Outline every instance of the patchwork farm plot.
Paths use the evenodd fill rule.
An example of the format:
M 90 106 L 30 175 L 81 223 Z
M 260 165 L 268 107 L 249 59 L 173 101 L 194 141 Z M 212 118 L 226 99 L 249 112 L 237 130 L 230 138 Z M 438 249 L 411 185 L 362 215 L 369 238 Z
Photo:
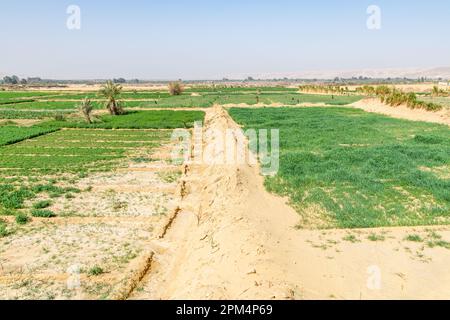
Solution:
M 147 109 L 162 108 L 203 108 L 210 107 L 215 104 L 225 105 L 232 104 L 257 105 L 297 105 L 309 103 L 313 104 L 317 103 L 333 105 L 345 105 L 360 100 L 361 96 L 341 96 L 306 94 L 300 94 L 296 88 L 271 87 L 245 88 L 229 88 L 225 87 L 207 88 L 200 87 L 187 89 L 183 94 L 172 96 L 166 92 L 158 91 L 125 91 L 120 94 L 124 107 L 129 108 Z M 0 91 L 0 112 L 16 112 L 25 110 L 46 112 L 65 111 L 75 110 L 78 102 L 85 98 L 91 99 L 94 109 L 103 109 L 105 99 L 95 92 L 18 92 Z
M 450 225 L 450 133 L 447 126 L 422 122 L 412 122 L 366 112 L 348 106 L 364 97 L 355 95 L 298 93 L 298 88 L 270 87 L 228 87 L 196 86 L 176 96 L 162 91 L 124 91 L 112 97 L 102 96 L 95 92 L 67 91 L 0 91 L 0 299 L 125 299 L 135 281 L 136 271 L 147 265 L 162 244 L 158 241 L 180 209 L 180 197 L 188 180 L 185 168 L 171 162 L 171 151 L 175 142 L 170 140 L 174 128 L 189 129 L 206 117 L 205 131 L 234 125 L 228 115 L 245 129 L 280 129 L 280 169 L 276 175 L 264 178 L 267 191 L 289 198 L 289 203 L 299 214 L 298 228 L 306 230 L 290 230 L 289 239 L 301 238 L 305 231 L 315 236 L 335 227 L 352 235 L 355 229 L 399 226 Z M 233 200 L 234 180 L 242 178 L 231 170 L 198 167 L 193 169 L 195 181 L 214 181 L 204 177 L 205 172 L 231 174 L 215 181 L 225 181 L 227 190 L 216 190 Z M 445 239 L 435 237 L 430 243 L 435 246 L 450 248 Z M 231 261 L 239 260 L 239 252 L 229 252 Z M 256 175 L 248 178 L 247 185 L 256 186 Z M 213 251 L 216 261 L 226 258 L 218 251 Z M 235 218 L 233 226 L 245 225 L 244 220 Z M 257 188 L 267 202 L 265 188 Z M 205 190 L 203 185 L 195 185 L 191 190 Z M 202 200 L 202 195 L 195 194 L 193 199 Z M 110 107 L 116 107 L 117 114 L 112 113 Z M 370 242 L 379 241 L 375 234 Z M 265 218 L 275 217 L 266 212 Z M 220 246 L 211 239 L 211 245 Z M 254 171 L 246 170 L 246 176 Z
M 191 128 L 194 121 L 202 121 L 204 113 L 195 111 L 146 111 L 127 114 L 115 118 L 106 116 L 91 125 L 82 126 L 77 118 L 64 121 L 43 119 L 42 123 L 28 127 L 8 125 L 0 127 L 0 263 L 0 299 L 92 299 L 121 298 L 132 280 L 134 270 L 148 261 L 152 239 L 158 238 L 176 208 L 181 167 L 172 164 L 170 160 L 172 128 Z

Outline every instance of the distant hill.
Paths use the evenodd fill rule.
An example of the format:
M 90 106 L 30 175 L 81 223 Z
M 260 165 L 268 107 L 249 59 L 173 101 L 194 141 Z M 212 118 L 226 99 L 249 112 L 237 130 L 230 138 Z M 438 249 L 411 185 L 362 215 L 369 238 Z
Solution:
M 343 70 L 332 70 L 310 71 L 297 72 L 277 73 L 272 73 L 250 74 L 245 76 L 241 75 L 236 78 L 245 78 L 250 75 L 256 79 L 280 79 L 284 78 L 295 79 L 333 79 L 337 77 L 346 79 L 354 77 L 383 78 L 383 79 L 390 78 L 404 78 L 415 79 L 423 77 L 430 79 L 450 79 L 450 67 L 439 67 L 435 68 L 411 68 L 373 69 Z

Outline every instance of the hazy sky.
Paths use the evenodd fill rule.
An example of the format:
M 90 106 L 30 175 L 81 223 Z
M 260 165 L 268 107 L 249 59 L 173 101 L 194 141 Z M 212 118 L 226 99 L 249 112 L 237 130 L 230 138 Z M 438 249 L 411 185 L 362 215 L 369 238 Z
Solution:
M 70 79 L 106 78 L 119 77 L 149 79 L 196 79 L 216 78 L 244 74 L 292 72 L 308 70 L 450 66 L 450 0 L 415 1 L 399 0 L 314 0 L 307 1 L 269 0 L 185 0 L 146 0 L 52 0 L 0 0 L 0 74 L 17 74 L 21 76 L 40 76 L 46 78 Z M 367 7 L 374 4 L 382 9 L 381 30 L 369 30 L 365 24 L 368 18 Z M 66 27 L 67 7 L 73 4 L 81 8 L 81 30 L 70 30 Z

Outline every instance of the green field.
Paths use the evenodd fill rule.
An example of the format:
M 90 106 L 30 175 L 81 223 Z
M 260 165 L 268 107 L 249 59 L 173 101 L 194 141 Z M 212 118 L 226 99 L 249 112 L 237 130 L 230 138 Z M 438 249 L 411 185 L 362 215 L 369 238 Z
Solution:
M 280 169 L 277 175 L 266 179 L 265 184 L 270 191 L 289 197 L 293 206 L 297 209 L 302 218 L 301 227 L 336 227 L 345 228 L 450 224 L 450 132 L 446 126 L 395 119 L 348 108 L 309 108 L 305 109 L 271 108 L 252 110 L 235 108 L 230 110 L 232 117 L 246 128 L 280 128 Z
M 185 92 L 208 93 L 220 93 L 218 94 L 227 93 L 246 93 L 269 92 L 281 92 L 285 93 L 290 92 L 297 92 L 299 88 L 289 88 L 281 86 L 271 87 L 266 86 L 252 87 L 226 86 L 228 87 L 217 85 L 219 86 L 194 86 L 185 90 Z
M 0 92 L 5 99 L 25 99 L 31 97 L 37 101 L 0 105 L 0 119 L 5 119 L 0 127 L 0 176 L 16 175 L 19 182 L 14 190 L 19 191 L 24 177 L 62 173 L 76 174 L 100 170 L 109 170 L 118 164 L 132 152 L 144 148 L 154 149 L 167 139 L 167 132 L 147 129 L 192 128 L 195 121 L 203 121 L 204 111 L 172 111 L 178 107 L 209 107 L 216 103 L 231 106 L 239 104 L 281 104 L 286 107 L 252 109 L 230 108 L 231 115 L 247 128 L 280 129 L 281 139 L 281 166 L 277 175 L 266 179 L 266 186 L 270 191 L 290 197 L 292 205 L 300 212 L 303 227 L 368 227 L 445 224 L 450 222 L 450 184 L 449 180 L 450 138 L 448 127 L 426 123 L 403 121 L 348 108 L 338 107 L 360 100 L 360 96 L 341 96 L 306 94 L 299 94 L 293 89 L 267 88 L 196 88 L 190 91 L 201 93 L 193 96 L 188 91 L 179 96 L 169 96 L 167 92 L 124 92 L 126 113 L 119 116 L 101 115 L 93 116 L 93 124 L 88 124 L 76 110 L 77 99 L 82 99 L 87 93 L 75 92 L 47 93 L 43 94 L 22 92 L 22 96 L 15 92 Z M 39 123 L 29 127 L 14 126 L 8 119 L 43 119 Z M 294 104 L 322 103 L 337 106 L 333 108 L 293 108 Z M 93 101 L 95 109 L 104 108 L 102 101 Z M 169 110 L 138 110 L 144 108 L 164 108 Z M 67 101 L 42 101 L 61 98 Z M 98 94 L 88 93 L 92 98 Z
M 187 128 L 191 128 L 194 126 L 194 122 L 203 120 L 204 116 L 204 112 L 200 111 L 182 111 L 160 110 L 153 111 L 130 111 L 123 115 L 117 116 L 106 115 L 98 118 L 91 124 L 86 123 L 81 117 L 75 121 L 70 119 L 62 121 L 57 121 L 55 120 L 42 123 L 42 126 L 61 128 L 87 128 L 110 129 L 164 129 Z
M 26 203 L 44 195 L 51 198 L 82 192 L 69 186 L 77 180 L 95 172 L 105 172 L 121 166 L 128 166 L 127 159 L 136 158 L 147 161 L 153 150 L 170 141 L 172 130 L 159 130 L 157 129 L 178 128 L 189 128 L 193 126 L 194 121 L 202 121 L 205 113 L 197 111 L 165 111 L 150 111 L 132 112 L 119 116 L 102 116 L 92 125 L 81 122 L 65 121 L 47 121 L 31 127 L 9 126 L 0 126 L 0 215 L 17 215 L 16 210 L 26 209 Z M 82 129 L 66 129 L 71 128 L 79 127 Z
M 26 200 L 31 200 L 45 193 L 50 197 L 60 197 L 66 194 L 82 191 L 70 187 L 71 181 L 77 177 L 84 176 L 89 173 L 103 171 L 109 171 L 120 165 L 125 158 L 135 153 L 135 149 L 147 153 L 170 139 L 170 132 L 138 130 L 64 130 L 48 134 L 43 136 L 0 148 L 0 214 L 13 214 L 11 210 L 22 209 Z M 58 178 L 47 178 L 45 177 L 58 175 Z
M 253 105 L 258 104 L 268 105 L 275 104 L 289 105 L 323 103 L 331 105 L 346 105 L 360 100 L 361 96 L 343 96 L 300 94 L 296 88 L 271 87 L 265 88 L 219 88 L 190 88 L 180 96 L 170 96 L 168 92 L 148 91 L 123 91 L 118 98 L 122 100 L 124 108 L 147 108 L 151 109 L 158 108 L 206 108 L 218 104 L 224 105 L 241 104 Z M 48 92 L 26 91 L 21 92 L 7 91 L 0 91 L 0 120 L 2 117 L 2 113 L 16 111 L 45 111 L 49 112 L 62 111 L 76 111 L 78 105 L 84 97 L 92 99 L 94 109 L 104 109 L 104 99 L 96 92 Z M 16 117 L 21 114 L 16 113 Z
M 167 133 L 150 132 L 141 130 L 126 130 L 122 131 L 104 130 L 63 130 L 33 139 L 29 139 L 18 143 L 0 148 L 0 167 L 25 172 L 43 172 L 47 173 L 62 172 L 72 172 L 93 171 L 110 167 L 111 163 L 122 157 L 129 148 L 155 147 L 161 145 L 161 141 L 171 136 Z M 98 162 L 103 162 L 99 167 Z
M 47 102 L 39 101 L 31 102 L 18 103 L 14 104 L 0 105 L 0 109 L 15 110 L 72 110 L 76 110 L 78 101 L 45 101 Z M 102 104 L 97 102 L 93 102 L 96 109 L 102 108 Z
M 42 98 L 50 96 L 58 95 L 58 92 L 54 92 L 32 91 L 0 91 L 0 101 L 8 100 L 12 100 L 16 99 L 17 100 L 23 99 L 38 98 Z
M 0 119 L 39 119 L 54 118 L 54 117 L 67 115 L 74 112 L 72 110 L 58 111 L 51 111 L 29 110 L 4 110 L 0 109 Z
M 11 144 L 22 141 L 23 140 L 32 138 L 40 136 L 58 130 L 53 128 L 36 126 L 23 128 L 25 127 L 11 126 L 0 126 L 0 146 Z

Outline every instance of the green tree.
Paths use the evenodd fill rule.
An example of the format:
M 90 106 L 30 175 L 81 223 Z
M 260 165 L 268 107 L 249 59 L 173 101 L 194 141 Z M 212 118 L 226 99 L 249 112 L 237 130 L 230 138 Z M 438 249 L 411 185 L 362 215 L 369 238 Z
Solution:
M 122 86 L 115 84 L 111 81 L 107 81 L 107 83 L 100 89 L 99 94 L 103 96 L 107 99 L 106 106 L 111 115 L 119 115 L 123 113 L 123 109 L 119 100 L 118 99 L 122 91 Z
M 78 108 L 79 110 L 85 118 L 87 123 L 91 124 L 92 123 L 91 114 L 93 110 L 93 106 L 90 99 L 86 98 L 79 104 Z

